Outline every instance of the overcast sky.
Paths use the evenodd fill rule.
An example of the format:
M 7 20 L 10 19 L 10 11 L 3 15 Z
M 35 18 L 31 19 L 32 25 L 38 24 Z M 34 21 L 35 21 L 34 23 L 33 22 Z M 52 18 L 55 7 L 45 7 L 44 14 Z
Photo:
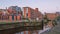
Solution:
M 16 6 L 23 7 L 27 6 L 33 8 L 39 8 L 39 11 L 43 12 L 41 13 L 46 12 L 53 12 L 60 11 L 60 0 L 0 0 L 0 8 L 5 8 L 11 6 Z

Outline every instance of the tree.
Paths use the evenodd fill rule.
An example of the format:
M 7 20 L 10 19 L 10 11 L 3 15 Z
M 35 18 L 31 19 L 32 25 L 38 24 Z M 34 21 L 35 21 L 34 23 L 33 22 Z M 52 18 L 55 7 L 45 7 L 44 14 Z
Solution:
M 55 20 L 54 19 L 52 23 L 54 27 L 56 24 L 57 26 L 57 21 Z
M 43 21 L 42 19 L 43 24 L 47 25 L 48 22 L 52 20 L 50 20 L 46 17 L 48 16 L 46 14 L 43 18 Z
M 59 21 L 60 21 L 60 16 L 56 17 L 56 20 Z

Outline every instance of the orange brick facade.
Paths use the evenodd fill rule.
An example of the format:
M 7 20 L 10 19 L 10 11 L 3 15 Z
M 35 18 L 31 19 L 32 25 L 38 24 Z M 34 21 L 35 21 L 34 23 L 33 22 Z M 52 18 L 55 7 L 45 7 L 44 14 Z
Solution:
M 44 16 L 40 13 L 42 12 L 39 12 L 38 8 L 33 9 L 29 7 L 25 7 L 23 8 L 24 10 L 24 16 L 26 19 L 27 15 L 29 19 L 34 19 L 39 18 L 40 19 Z M 26 13 L 27 11 L 28 9 L 28 13 Z
M 21 16 L 19 15 L 17 15 L 17 20 L 20 20 L 21 18 Z
M 30 17 L 31 13 L 30 15 L 31 9 L 32 8 L 28 8 L 28 17 L 30 20 L 31 15 Z

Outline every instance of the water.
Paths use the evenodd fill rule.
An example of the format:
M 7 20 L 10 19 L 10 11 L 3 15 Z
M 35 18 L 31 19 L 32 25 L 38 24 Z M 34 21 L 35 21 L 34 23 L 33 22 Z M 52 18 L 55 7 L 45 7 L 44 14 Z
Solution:
M 32 31 L 31 32 L 32 34 L 36 34 L 37 31 L 38 33 L 39 34 L 40 34 L 46 31 L 49 31 L 51 28 L 52 27 L 44 26 L 43 30 L 36 30 L 36 32 Z M 20 32 L 14 34 L 24 34 L 24 31 Z M 28 31 L 26 31 L 26 34 L 28 34 Z
M 0 34 L 24 34 L 24 31 L 23 32 L 21 27 L 17 28 L 15 28 L 4 30 L 0 31 Z M 52 28 L 48 26 L 44 26 L 43 30 L 39 29 L 41 30 L 37 30 L 31 31 L 30 30 L 31 34 L 36 34 L 36 33 L 40 34 L 46 31 L 48 31 Z M 26 31 L 25 30 L 26 34 L 28 34 L 29 31 Z M 23 27 L 23 29 L 24 29 L 24 28 Z

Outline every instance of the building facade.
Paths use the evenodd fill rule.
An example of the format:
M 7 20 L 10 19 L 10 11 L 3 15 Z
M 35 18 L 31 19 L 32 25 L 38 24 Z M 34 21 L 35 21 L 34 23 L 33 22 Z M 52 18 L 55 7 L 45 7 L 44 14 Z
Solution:
M 37 20 L 35 19 L 39 20 L 37 19 L 41 20 L 43 17 L 42 13 L 40 12 L 39 12 L 38 8 L 33 9 L 29 7 L 23 7 L 24 12 L 23 10 L 25 19 L 27 17 L 32 20 Z
M 20 8 L 21 7 L 14 6 L 13 6 L 9 7 L 9 8 L 4 10 L 0 10 L 0 20 L 7 20 L 12 21 L 15 20 L 13 21 L 20 20 L 21 20 L 22 12 Z
M 57 17 L 57 14 L 55 13 L 45 13 L 45 15 L 46 15 L 48 19 L 53 20 Z
M 8 12 L 11 14 L 15 14 L 13 15 L 18 14 L 16 15 L 21 14 L 22 16 L 22 11 L 20 7 L 16 6 L 11 6 L 8 8 Z

